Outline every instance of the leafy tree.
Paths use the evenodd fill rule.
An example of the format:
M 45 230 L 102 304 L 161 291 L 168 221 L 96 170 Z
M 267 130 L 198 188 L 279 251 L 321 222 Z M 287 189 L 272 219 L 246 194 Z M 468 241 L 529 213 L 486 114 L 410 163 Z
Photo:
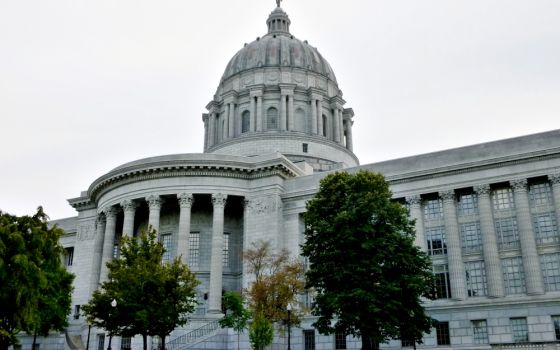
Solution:
M 182 326 L 188 322 L 188 313 L 192 313 L 196 304 L 195 297 L 196 287 L 199 283 L 192 272 L 177 258 L 169 263 L 161 263 L 165 250 L 162 244 L 157 241 L 156 231 L 152 229 L 148 233 L 142 232 L 139 238 L 123 237 L 121 241 L 120 257 L 107 263 L 109 271 L 108 280 L 102 283 L 100 289 L 94 292 L 88 304 L 84 305 L 83 309 L 89 321 L 95 326 L 106 329 L 112 335 L 132 336 L 138 334 L 143 335 L 144 345 L 144 350 L 147 350 L 147 336 L 159 336 L 164 350 L 166 336 L 178 326 Z M 112 308 L 111 303 L 113 299 L 117 301 L 117 306 Z
M 224 294 L 223 299 L 223 305 L 226 309 L 226 315 L 219 322 L 220 326 L 224 328 L 233 328 L 237 333 L 238 350 L 239 349 L 240 337 L 240 333 L 247 327 L 247 323 L 250 318 L 250 313 L 244 306 L 243 300 L 242 296 L 238 293 L 233 291 L 229 291 Z
M 64 251 L 59 242 L 59 237 L 65 233 L 56 226 L 48 228 L 48 218 L 41 206 L 33 216 L 14 216 L 0 211 L 0 350 L 5 350 L 11 345 L 19 344 L 15 334 L 23 331 L 28 333 L 46 335 L 50 330 L 61 331 L 67 326 L 67 316 L 71 310 L 71 299 L 73 275 L 64 268 L 60 259 Z
M 306 241 L 302 248 L 304 256 L 309 258 L 309 269 L 306 274 L 308 287 L 314 288 L 317 294 L 312 312 L 320 318 L 314 323 L 320 332 L 327 334 L 339 331 L 361 337 L 363 350 L 375 348 L 384 341 L 401 337 L 420 341 L 423 333 L 431 331 L 432 321 L 422 306 L 421 297 L 431 298 L 433 286 L 430 258 L 414 245 L 414 223 L 409 219 L 407 209 L 393 200 L 389 185 L 381 174 L 365 171 L 354 173 L 339 172 L 326 176 L 320 183 L 320 189 L 313 199 L 307 203 L 307 211 L 304 215 Z
M 244 258 L 247 264 L 248 272 L 253 274 L 254 280 L 250 285 L 247 291 L 247 295 L 249 300 L 249 305 L 254 315 L 261 313 L 264 317 L 272 322 L 277 322 L 287 320 L 287 305 L 290 303 L 295 304 L 295 297 L 303 292 L 305 284 L 303 264 L 296 259 L 291 258 L 288 250 L 283 250 L 278 253 L 273 253 L 269 242 L 261 241 L 253 243 L 251 248 L 244 252 Z M 293 311 L 291 319 L 293 324 L 299 323 L 301 315 Z
M 263 312 L 257 312 L 252 322 L 249 327 L 249 337 L 251 345 L 254 350 L 263 350 L 273 342 L 274 332 L 272 322 L 264 316 Z

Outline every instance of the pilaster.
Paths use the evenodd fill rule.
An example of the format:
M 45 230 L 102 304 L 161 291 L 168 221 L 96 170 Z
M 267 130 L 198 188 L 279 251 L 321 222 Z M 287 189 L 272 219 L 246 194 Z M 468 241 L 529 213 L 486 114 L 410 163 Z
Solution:
M 421 195 L 414 195 L 412 196 L 406 197 L 406 200 L 409 205 L 411 218 L 415 220 L 415 229 L 416 233 L 415 238 L 415 245 L 419 247 L 422 251 L 426 252 L 426 245 L 424 229 L 423 222 L 423 218 L 421 206 Z

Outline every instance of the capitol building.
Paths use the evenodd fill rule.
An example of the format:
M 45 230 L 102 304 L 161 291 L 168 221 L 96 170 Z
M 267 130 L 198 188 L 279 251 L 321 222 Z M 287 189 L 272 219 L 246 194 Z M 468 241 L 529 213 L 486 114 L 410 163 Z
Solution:
M 222 292 L 246 288 L 249 279 L 240 254 L 257 240 L 268 240 L 275 249 L 286 249 L 297 256 L 303 239 L 305 203 L 318 191 L 319 181 L 331 171 L 356 171 L 365 169 L 382 173 L 389 181 L 395 200 L 407 205 L 416 224 L 416 243 L 432 257 L 438 299 L 425 302 L 430 316 L 439 321 L 430 334 L 424 336 L 420 349 L 558 349 L 560 332 L 560 130 L 363 165 L 353 152 L 353 125 L 360 125 L 360 111 L 354 111 L 344 99 L 333 69 L 317 49 L 290 33 L 290 18 L 278 5 L 266 19 L 267 32 L 233 54 L 203 114 L 204 153 L 166 155 L 132 161 L 107 172 L 69 203 L 78 212 L 75 217 L 53 221 L 67 232 L 61 241 L 68 253 L 65 263 L 75 275 L 72 310 L 66 335 L 37 339 L 41 349 L 100 350 L 107 348 L 109 337 L 103 329 L 90 328 L 80 310 L 107 275 L 106 263 L 117 254 L 119 237 L 134 236 L 149 225 L 157 229 L 161 243 L 167 248 L 166 261 L 180 256 L 201 281 L 197 292 L 199 304 L 188 325 L 175 331 L 168 337 L 168 349 L 236 349 L 238 337 L 230 330 L 219 329 L 216 320 L 222 315 Z M 323 335 L 313 329 L 311 315 L 291 331 L 291 348 L 300 350 L 360 349 L 361 341 L 345 334 Z M 115 350 L 142 349 L 141 338 L 113 337 L 112 346 Z M 414 345 L 397 339 L 381 345 L 381 349 L 398 349 Z M 286 349 L 287 335 L 278 332 L 271 349 Z M 249 349 L 247 334 L 242 335 L 241 347 Z M 23 338 L 23 349 L 30 348 L 31 339 Z M 301 303 L 311 303 L 310 296 L 304 295 Z

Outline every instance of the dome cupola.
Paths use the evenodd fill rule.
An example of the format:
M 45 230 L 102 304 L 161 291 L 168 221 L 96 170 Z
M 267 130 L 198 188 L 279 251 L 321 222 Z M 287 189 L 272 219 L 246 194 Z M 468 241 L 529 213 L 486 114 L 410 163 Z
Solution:
M 227 65 L 213 100 L 207 105 L 208 113 L 202 114 L 206 132 L 204 151 L 210 153 L 252 156 L 280 152 L 293 162 L 307 162 L 316 172 L 359 165 L 358 160 L 352 150 L 352 138 L 353 110 L 346 107 L 332 68 L 315 47 L 294 37 L 290 32 L 290 20 L 287 14 L 280 6 L 280 0 L 276 0 L 277 6 L 270 14 L 266 22 L 268 29 L 267 34 L 246 45 L 233 56 Z

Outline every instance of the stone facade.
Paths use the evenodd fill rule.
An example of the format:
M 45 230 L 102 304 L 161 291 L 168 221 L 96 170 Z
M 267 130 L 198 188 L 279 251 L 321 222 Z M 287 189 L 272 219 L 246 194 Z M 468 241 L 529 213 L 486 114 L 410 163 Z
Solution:
M 174 331 L 169 338 L 168 349 L 184 350 L 183 341 L 192 329 L 200 328 L 189 348 L 234 349 L 238 339 L 231 331 L 217 330 L 215 321 L 221 314 L 221 295 L 223 290 L 239 290 L 249 284 L 240 253 L 256 240 L 269 240 L 276 249 L 286 248 L 298 256 L 303 237 L 305 203 L 317 192 L 320 180 L 330 171 L 342 169 L 351 172 L 366 169 L 383 173 L 390 183 L 396 200 L 410 207 L 410 216 L 416 220 L 416 244 L 431 255 L 437 282 L 438 300 L 425 302 L 430 314 L 441 323 L 417 347 L 481 349 L 498 348 L 554 349 L 560 336 L 560 130 L 361 166 L 352 150 L 352 128 L 354 112 L 345 105 L 333 71 L 316 49 L 290 35 L 288 15 L 278 6 L 267 20 L 268 34 L 243 48 L 230 61 L 204 117 L 205 153 L 171 155 L 142 159 L 125 164 L 96 179 L 80 196 L 69 201 L 79 214 L 74 218 L 53 221 L 67 231 L 61 242 L 73 255 L 65 262 L 76 275 L 72 313 L 66 339 L 55 336 L 38 340 L 42 349 L 102 349 L 107 346 L 104 329 L 89 329 L 78 309 L 107 276 L 106 262 L 116 256 L 119 236 L 133 235 L 152 224 L 168 251 L 165 259 L 179 257 L 195 271 L 201 282 L 198 291 L 199 306 L 187 328 Z M 360 340 L 344 335 L 319 336 L 312 328 L 313 317 L 307 317 L 299 328 L 292 329 L 292 348 L 300 350 L 360 348 Z M 141 349 L 141 339 L 116 339 L 112 343 L 113 349 Z M 272 349 L 286 348 L 286 334 L 277 335 Z M 395 339 L 382 348 L 399 348 L 410 345 Z M 250 348 L 246 334 L 242 335 L 242 349 Z M 300 302 L 312 303 L 312 296 L 304 295 Z M 22 338 L 24 350 L 30 347 L 30 339 Z

